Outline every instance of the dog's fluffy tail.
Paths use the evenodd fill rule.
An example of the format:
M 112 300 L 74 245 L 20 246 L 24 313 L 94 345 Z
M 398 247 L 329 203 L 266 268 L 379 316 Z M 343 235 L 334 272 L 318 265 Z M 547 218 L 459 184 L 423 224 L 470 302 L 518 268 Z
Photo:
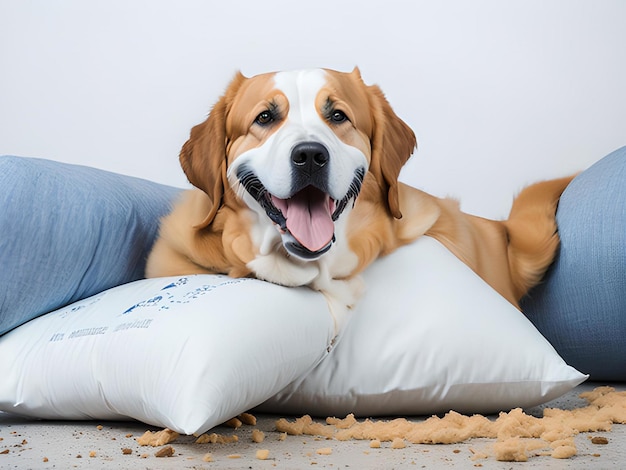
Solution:
M 518 299 L 524 296 L 528 290 L 539 283 L 555 257 L 559 244 L 559 239 L 556 221 L 556 210 L 561 195 L 574 176 L 536 183 L 524 189 L 515 199 L 508 220 L 504 221 L 509 239 L 508 250 L 509 264 L 516 295 Z

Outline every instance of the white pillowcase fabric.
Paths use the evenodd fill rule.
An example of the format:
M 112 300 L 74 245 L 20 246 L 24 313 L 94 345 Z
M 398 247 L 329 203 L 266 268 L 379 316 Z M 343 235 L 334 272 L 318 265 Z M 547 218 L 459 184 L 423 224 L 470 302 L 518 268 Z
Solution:
M 334 322 L 321 295 L 306 288 L 287 288 L 251 279 L 234 279 L 223 276 L 203 275 L 142 280 L 114 288 L 33 320 L 0 337 L 0 410 L 33 417 L 52 419 L 134 419 L 187 434 L 203 432 L 265 400 L 310 369 L 326 355 L 334 333 Z
M 558 397 L 588 378 L 565 363 L 550 344 L 521 313 L 436 240 L 425 237 L 376 262 L 363 274 L 367 288 L 338 344 L 313 371 L 291 385 L 260 407 L 262 411 L 342 416 L 351 413 L 364 416 L 389 415 L 425 415 L 452 410 L 467 413 L 491 413 L 518 407 L 531 407 Z
M 41 418 L 72 419 L 110 419 L 131 418 L 188 434 L 202 432 L 250 408 L 277 413 L 306 413 L 314 415 L 420 415 L 448 411 L 488 413 L 510 408 L 532 406 L 560 396 L 587 378 L 566 364 L 526 318 L 434 239 L 425 237 L 379 261 L 365 273 L 366 291 L 337 344 L 333 346 L 334 323 L 323 295 L 306 288 L 287 288 L 256 280 L 207 275 L 143 280 L 117 287 L 38 318 L 0 337 L 0 410 Z

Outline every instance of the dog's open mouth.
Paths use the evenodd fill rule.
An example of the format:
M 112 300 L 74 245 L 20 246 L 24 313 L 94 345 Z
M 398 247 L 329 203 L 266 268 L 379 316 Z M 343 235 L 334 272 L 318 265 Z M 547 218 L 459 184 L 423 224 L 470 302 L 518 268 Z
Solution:
M 355 199 L 359 194 L 365 173 L 363 169 L 356 170 L 354 178 L 346 195 L 339 200 L 335 200 L 326 192 L 312 185 L 307 186 L 284 200 L 269 193 L 256 175 L 248 169 L 242 168 L 238 172 L 238 177 L 243 186 L 254 199 L 261 205 L 270 219 L 278 225 L 283 236 L 283 243 L 288 252 L 301 258 L 308 259 L 316 259 L 329 250 L 335 240 L 334 233 L 334 223 L 340 216 L 350 201 Z
M 314 253 L 320 252 L 331 245 L 334 234 L 334 223 L 332 218 L 336 204 L 328 195 L 316 188 L 309 186 L 287 199 L 280 199 L 272 195 L 271 200 L 273 204 L 282 214 L 286 220 L 286 229 L 303 247 Z

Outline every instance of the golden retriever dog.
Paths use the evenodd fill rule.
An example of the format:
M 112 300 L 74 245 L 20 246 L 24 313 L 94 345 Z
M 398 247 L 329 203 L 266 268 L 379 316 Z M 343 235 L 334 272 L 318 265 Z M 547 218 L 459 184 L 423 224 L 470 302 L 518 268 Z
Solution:
M 435 238 L 515 306 L 531 287 L 538 283 L 553 259 L 559 242 L 555 218 L 559 197 L 571 178 L 538 183 L 523 190 L 514 201 L 508 221 L 496 221 L 464 214 L 455 200 L 438 198 L 397 181 L 400 171 L 417 146 L 414 132 L 395 114 L 379 87 L 365 85 L 357 68 L 350 73 L 320 69 L 261 74 L 250 78 L 237 74 L 204 122 L 194 127 L 180 154 L 180 163 L 190 182 L 198 189 L 186 191 L 171 213 L 162 220 L 160 234 L 147 261 L 147 277 L 219 272 L 234 277 L 250 276 L 287 286 L 309 286 L 326 294 L 338 326 L 343 325 L 348 308 L 358 297 L 361 287 L 357 275 L 376 259 L 424 235 Z

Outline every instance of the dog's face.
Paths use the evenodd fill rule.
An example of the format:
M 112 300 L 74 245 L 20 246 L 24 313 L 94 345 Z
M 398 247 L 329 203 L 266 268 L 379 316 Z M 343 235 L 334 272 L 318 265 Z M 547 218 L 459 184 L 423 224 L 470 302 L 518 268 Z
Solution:
M 208 193 L 214 208 L 202 225 L 210 224 L 230 189 L 236 199 L 258 215 L 260 223 L 274 225 L 288 254 L 304 260 L 315 260 L 330 250 L 335 239 L 335 224 L 358 197 L 366 175 L 376 178 L 382 203 L 388 207 L 390 215 L 400 217 L 397 196 L 397 176 L 415 146 L 415 135 L 393 112 L 378 88 L 365 86 L 357 69 L 350 74 L 319 69 L 265 74 L 249 78 L 237 75 L 203 124 L 195 127 L 180 156 L 183 169 L 192 183 Z

